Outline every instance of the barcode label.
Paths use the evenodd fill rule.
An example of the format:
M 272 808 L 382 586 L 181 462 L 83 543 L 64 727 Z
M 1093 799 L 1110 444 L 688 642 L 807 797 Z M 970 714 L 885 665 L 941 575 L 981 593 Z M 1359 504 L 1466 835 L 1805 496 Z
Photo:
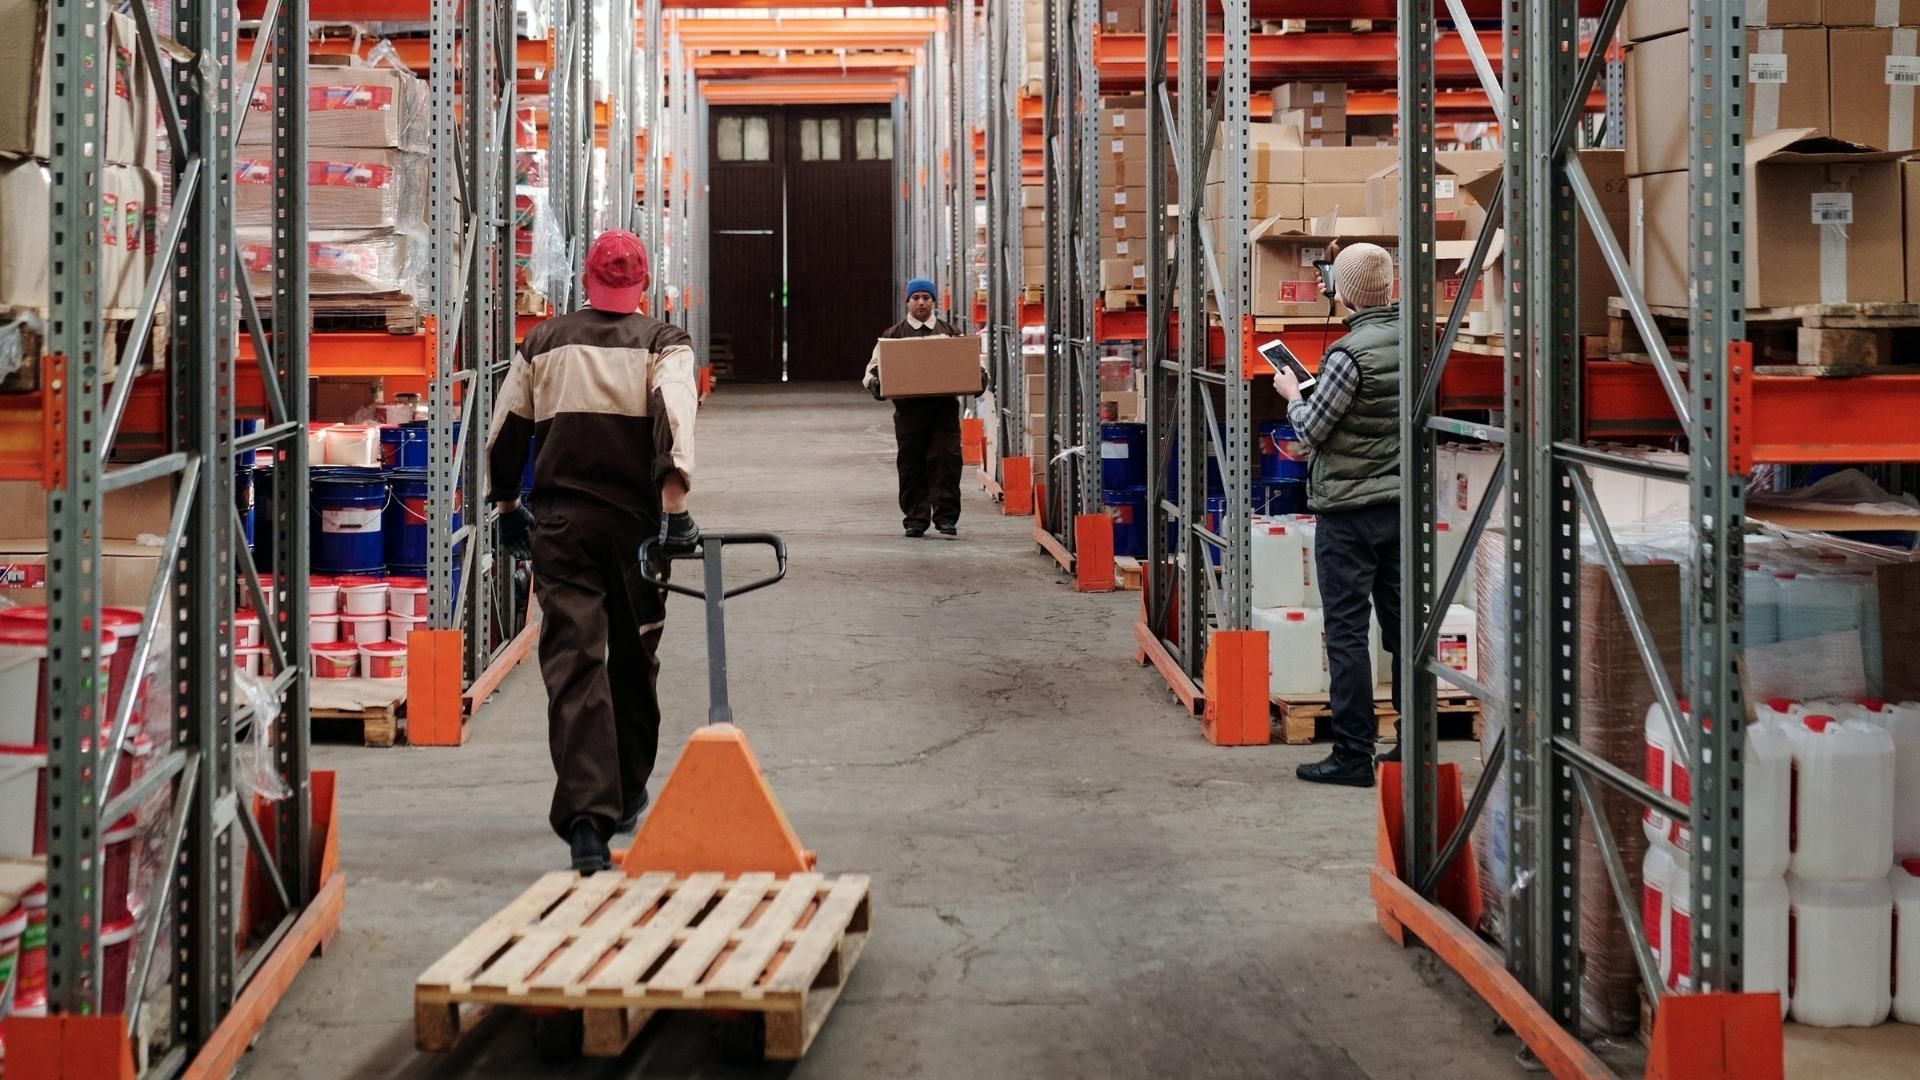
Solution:
M 1850 225 L 1853 221 L 1853 194 L 1849 192 L 1826 192 L 1812 194 L 1812 222 L 1817 225 Z
M 1299 265 L 1305 267 L 1311 267 L 1317 262 L 1324 261 L 1326 256 L 1326 248 L 1322 246 L 1305 246 L 1300 249 L 1300 260 Z
M 1309 120 L 1309 128 L 1313 130 L 1320 130 L 1324 128 L 1324 117 L 1320 115 L 1312 115 Z
M 1906 56 L 1888 56 L 1885 62 L 1885 82 L 1889 85 L 1920 85 L 1920 57 Z
M 1753 83 L 1788 83 L 1788 55 L 1783 53 L 1756 53 L 1749 56 L 1749 81 Z
M 1130 254 L 1130 241 L 1124 240 L 1116 240 L 1114 247 L 1116 256 L 1125 256 Z
M 1127 205 L 1127 192 L 1123 190 L 1114 192 L 1114 202 L 1116 206 L 1123 206 Z
M 1327 92 L 1323 89 L 1315 89 L 1311 94 L 1311 102 L 1315 105 L 1321 105 L 1326 103 L 1327 99 Z
M 1445 177 L 1435 179 L 1435 197 L 1439 199 L 1453 199 L 1456 194 L 1456 182 L 1454 178 Z

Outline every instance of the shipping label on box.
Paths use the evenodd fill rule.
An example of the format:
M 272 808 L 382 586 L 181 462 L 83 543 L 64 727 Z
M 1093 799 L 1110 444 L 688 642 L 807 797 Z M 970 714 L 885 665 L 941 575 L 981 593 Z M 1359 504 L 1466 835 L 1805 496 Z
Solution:
M 1320 108 L 1332 106 L 1345 110 L 1348 89 L 1344 82 L 1291 82 L 1276 87 L 1272 93 L 1272 106 L 1276 113 L 1283 110 Z
M 1299 108 L 1280 110 L 1274 114 L 1274 122 L 1299 128 L 1309 138 L 1318 135 L 1344 135 L 1346 128 L 1346 107 L 1342 106 L 1323 106 L 1303 109 Z

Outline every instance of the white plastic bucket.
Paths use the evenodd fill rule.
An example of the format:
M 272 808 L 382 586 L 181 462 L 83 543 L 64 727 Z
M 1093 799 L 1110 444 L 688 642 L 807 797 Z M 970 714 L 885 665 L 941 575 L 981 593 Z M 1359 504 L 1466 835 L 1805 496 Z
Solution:
M 1920 1024 L 1920 857 L 1904 859 L 1890 873 L 1889 882 L 1894 908 L 1893 922 L 1894 980 L 1891 1011 L 1894 1019 L 1907 1024 Z
M 29 630 L 0 640 L 0 746 L 28 747 L 45 744 L 44 713 L 41 696 L 45 684 L 44 665 L 47 654 L 44 630 L 35 637 Z
M 1887 1020 L 1891 1010 L 1892 890 L 1885 875 L 1862 881 L 1813 881 L 1790 875 L 1792 952 L 1790 961 L 1791 1017 L 1796 1022 L 1817 1027 L 1870 1027 Z
M 331 644 L 339 642 L 341 633 L 341 615 L 316 615 L 309 619 L 309 644 Z
M 392 613 L 388 614 L 389 642 L 402 643 L 407 641 L 412 631 L 421 627 L 426 621 L 425 617 Z
M 309 612 L 310 616 L 336 615 L 340 613 L 340 587 L 337 581 L 331 577 L 315 576 L 309 579 Z
M 1289 523 L 1269 522 L 1253 525 L 1251 537 L 1252 575 L 1252 607 L 1257 608 L 1298 608 L 1304 605 L 1305 583 L 1302 571 L 1303 543 L 1299 530 Z
M 379 467 L 382 463 L 380 457 L 379 429 L 377 425 L 338 424 L 325 429 L 323 437 L 325 464 L 338 466 Z
M 1783 877 L 1743 881 L 1743 990 L 1750 992 L 1778 992 L 1781 1011 L 1783 1019 L 1788 1011 L 1788 986 L 1790 951 L 1790 913 L 1789 890 Z
M 388 584 L 384 579 L 351 577 L 339 579 L 341 597 L 341 614 L 349 616 L 384 614 L 388 606 Z
M 340 617 L 341 642 L 357 645 L 380 643 L 388 641 L 390 616 L 385 611 L 374 614 L 348 614 Z
M 1445 665 L 1472 678 L 1478 678 L 1479 668 L 1477 633 L 1477 617 L 1473 609 L 1460 605 L 1451 605 L 1443 619 L 1437 646 L 1437 658 Z
M 26 859 L 39 854 L 44 845 L 45 832 L 43 782 L 46 758 L 43 753 L 22 749 L 0 749 L 0 859 Z
M 363 677 L 380 681 L 404 681 L 407 677 L 407 648 L 402 644 L 391 642 L 361 644 L 359 648 Z
M 259 614 L 251 611 L 235 611 L 233 627 L 234 644 L 239 647 L 247 647 L 259 645 L 261 638 L 261 620 Z
M 343 642 L 327 644 L 315 644 L 310 649 L 313 677 L 317 679 L 339 680 L 353 678 L 356 672 L 358 663 L 358 651 L 356 646 Z
M 1893 738 L 1884 728 L 1864 720 L 1836 720 L 1827 716 L 1811 715 L 1785 727 L 1793 760 L 1793 815 L 1791 873 L 1808 881 L 1884 881 L 1893 861 L 1892 839 L 1894 759 Z
M 1275 696 L 1322 694 L 1327 688 L 1326 656 L 1323 641 L 1323 618 L 1320 610 L 1301 608 L 1255 609 L 1253 616 L 1254 628 L 1268 632 L 1270 689 Z
M 387 610 L 391 613 L 425 618 L 428 613 L 428 585 L 425 579 L 413 577 L 394 577 L 388 579 L 388 603 Z
M 247 646 L 236 646 L 233 653 L 236 669 L 258 676 L 262 673 L 265 658 L 269 651 L 265 645 L 249 645 Z

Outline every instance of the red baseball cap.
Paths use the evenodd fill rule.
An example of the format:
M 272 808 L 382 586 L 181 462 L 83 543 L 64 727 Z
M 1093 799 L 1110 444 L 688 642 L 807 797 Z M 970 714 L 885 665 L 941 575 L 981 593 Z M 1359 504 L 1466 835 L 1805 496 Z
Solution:
M 650 282 L 650 268 L 647 250 L 640 238 L 625 230 L 613 229 L 602 233 L 594 240 L 587 257 L 584 277 L 588 304 L 595 309 L 612 314 L 625 315 L 636 313 Z

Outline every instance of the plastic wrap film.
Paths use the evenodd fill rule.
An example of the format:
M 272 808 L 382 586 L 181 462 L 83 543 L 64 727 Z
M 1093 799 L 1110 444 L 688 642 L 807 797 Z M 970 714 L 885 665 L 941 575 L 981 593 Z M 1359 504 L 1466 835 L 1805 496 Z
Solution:
M 315 151 L 325 148 L 400 149 L 424 154 L 430 147 L 429 99 L 425 82 L 403 69 L 355 64 L 309 63 L 307 113 L 309 146 Z M 264 73 L 249 102 L 240 137 L 243 145 L 262 145 L 271 142 L 272 87 L 269 68 Z
M 417 295 L 428 245 L 423 235 L 401 230 L 311 232 L 308 245 L 309 291 L 313 297 L 350 296 L 374 301 L 409 302 Z M 238 230 L 250 286 L 256 297 L 271 295 L 272 239 L 266 230 Z
M 1476 822 L 1473 843 L 1482 897 L 1482 932 L 1498 943 L 1505 944 L 1507 901 L 1512 868 L 1509 846 L 1510 801 L 1505 762 L 1489 756 L 1507 721 L 1508 610 L 1507 603 L 1508 563 L 1505 534 L 1490 528 L 1482 534 L 1473 553 L 1473 571 L 1469 583 L 1475 612 L 1481 681 L 1488 689 L 1492 699 L 1482 702 L 1481 755 L 1484 768 L 1497 770 L 1485 807 Z
M 404 151 L 315 147 L 310 151 L 306 189 L 310 230 L 424 229 L 429 191 L 428 156 Z M 264 148 L 246 147 L 235 161 L 235 224 L 241 227 L 269 228 L 273 223 L 273 160 Z
M 1596 783 L 1605 821 L 1585 821 L 1580 833 L 1579 892 L 1582 1020 L 1587 1031 L 1612 1035 L 1630 1035 L 1638 1026 L 1640 981 L 1625 918 L 1615 900 L 1593 828 L 1606 828 L 1624 863 L 1629 897 L 1641 896 L 1640 872 L 1648 840 L 1641 826 L 1641 804 Z M 1581 566 L 1579 633 L 1579 740 L 1582 747 L 1630 775 L 1644 775 L 1645 718 L 1657 695 L 1606 569 L 1592 560 Z M 1682 594 L 1679 564 L 1667 557 L 1659 537 L 1643 547 L 1622 536 L 1622 554 L 1627 574 L 1669 678 L 1677 686 L 1680 680 Z

